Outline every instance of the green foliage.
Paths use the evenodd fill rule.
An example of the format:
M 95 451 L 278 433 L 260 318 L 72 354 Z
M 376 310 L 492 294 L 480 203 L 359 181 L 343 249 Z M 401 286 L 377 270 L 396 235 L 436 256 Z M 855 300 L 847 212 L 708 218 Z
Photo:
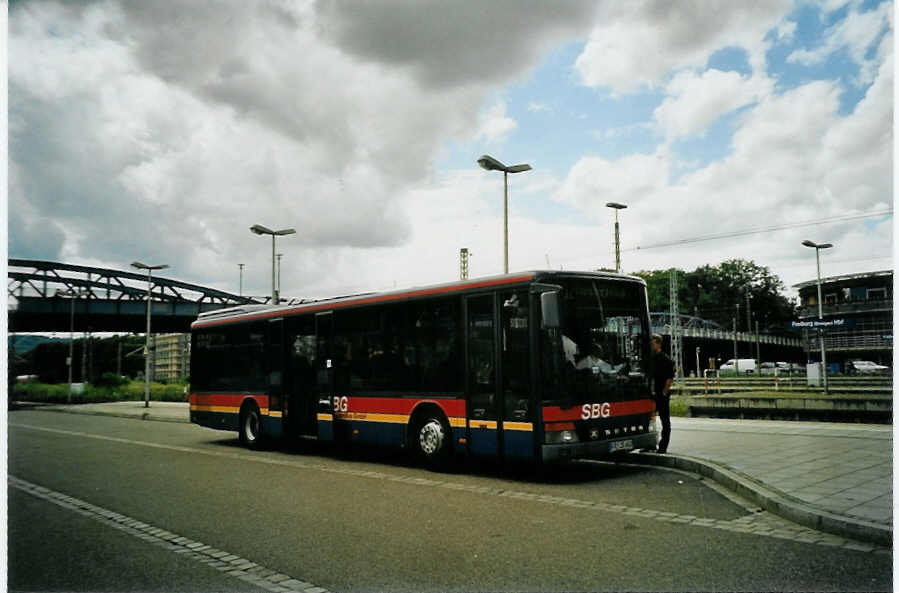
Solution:
M 680 313 L 714 321 L 728 329 L 733 328 L 733 319 L 737 318 L 739 331 L 747 331 L 746 309 L 747 295 L 753 320 L 759 322 L 760 329 L 782 326 L 794 316 L 795 304 L 782 294 L 785 289 L 783 282 L 766 267 L 741 259 L 726 260 L 716 267 L 704 265 L 689 273 L 678 269 L 678 301 Z M 669 308 L 669 294 L 670 270 L 653 270 L 635 272 L 647 282 L 650 310 L 654 312 L 667 312 Z
M 95 381 L 95 386 L 100 387 L 106 387 L 108 388 L 119 387 L 128 383 L 130 381 L 125 377 L 121 376 L 111 372 L 105 372 L 100 378 Z
M 86 385 L 82 394 L 73 394 L 71 400 L 72 404 L 85 403 L 98 403 L 110 401 L 140 401 L 144 399 L 144 383 L 140 381 L 127 381 L 121 385 L 113 387 L 93 385 Z M 14 385 L 11 400 L 36 403 L 45 403 L 64 404 L 68 402 L 68 384 L 27 383 Z M 151 382 L 150 399 L 154 401 L 188 402 L 189 396 L 189 386 L 182 384 L 175 384 L 165 385 Z

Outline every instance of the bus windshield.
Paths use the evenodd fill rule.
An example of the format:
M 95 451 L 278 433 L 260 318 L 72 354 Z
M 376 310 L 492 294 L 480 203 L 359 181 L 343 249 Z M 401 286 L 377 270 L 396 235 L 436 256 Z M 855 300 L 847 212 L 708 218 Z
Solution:
M 567 279 L 562 281 L 563 322 L 561 329 L 561 348 L 564 360 L 560 387 L 574 403 L 597 401 L 620 401 L 645 397 L 647 392 L 648 329 L 647 325 L 645 288 L 640 284 L 621 281 L 605 281 L 598 279 Z

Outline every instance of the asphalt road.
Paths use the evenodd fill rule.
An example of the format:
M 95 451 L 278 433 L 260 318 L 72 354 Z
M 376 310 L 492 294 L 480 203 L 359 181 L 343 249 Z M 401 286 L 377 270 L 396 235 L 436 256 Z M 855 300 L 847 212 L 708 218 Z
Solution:
M 892 590 L 891 552 L 803 530 L 747 508 L 704 481 L 679 472 L 604 464 L 575 464 L 544 480 L 466 465 L 461 472 L 438 474 L 414 467 L 395 454 L 364 452 L 351 459 L 337 458 L 311 444 L 252 452 L 239 448 L 235 435 L 182 424 L 16 410 L 9 414 L 9 539 L 8 580 L 10 590 L 123 591 L 339 591 L 814 590 Z

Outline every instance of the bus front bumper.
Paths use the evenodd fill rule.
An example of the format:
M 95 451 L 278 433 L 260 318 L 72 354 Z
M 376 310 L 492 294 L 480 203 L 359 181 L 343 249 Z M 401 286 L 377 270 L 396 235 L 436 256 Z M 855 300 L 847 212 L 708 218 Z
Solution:
M 657 445 L 659 435 L 656 431 L 617 439 L 559 444 L 542 444 L 542 460 L 549 463 L 576 459 L 605 459 L 637 449 L 654 449 Z

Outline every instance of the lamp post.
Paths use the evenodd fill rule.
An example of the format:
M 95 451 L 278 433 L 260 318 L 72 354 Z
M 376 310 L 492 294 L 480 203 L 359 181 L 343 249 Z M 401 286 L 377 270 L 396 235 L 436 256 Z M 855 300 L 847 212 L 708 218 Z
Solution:
M 238 264 L 239 268 L 239 296 L 242 296 L 242 283 L 243 269 L 245 265 L 246 264 L 240 263 Z
M 802 245 L 807 247 L 814 248 L 816 253 L 817 277 L 818 320 L 822 322 L 823 318 L 822 288 L 821 283 L 820 250 L 834 247 L 829 243 L 824 243 L 818 244 L 808 240 L 803 240 Z M 824 339 L 823 327 L 819 327 L 819 333 L 822 364 L 822 374 L 825 394 L 829 394 Z
M 278 304 L 279 300 L 278 288 L 276 285 L 276 264 L 275 241 L 275 237 L 292 234 L 296 233 L 295 229 L 291 228 L 279 230 L 272 230 L 259 224 L 255 224 L 249 228 L 254 234 L 261 235 L 272 235 L 272 304 Z
M 67 403 L 71 404 L 72 394 L 73 370 L 72 372 L 73 358 L 74 330 L 74 309 L 75 299 L 83 294 L 82 292 L 69 289 L 64 291 L 60 290 L 56 290 L 56 296 L 69 296 L 71 305 L 70 314 L 70 340 L 69 355 L 67 359 L 68 373 L 68 392 Z
M 530 164 L 521 164 L 510 166 L 506 166 L 494 158 L 488 155 L 483 155 L 476 161 L 482 168 L 489 171 L 494 170 L 502 171 L 504 174 L 504 273 L 508 273 L 508 173 L 517 173 L 531 170 Z
M 613 202 L 609 202 L 605 205 L 610 208 L 614 209 L 615 213 L 614 235 L 615 249 L 615 269 L 616 273 L 620 273 L 621 268 L 620 265 L 620 251 L 619 232 L 618 211 L 627 208 L 627 206 L 623 204 Z
M 280 297 L 281 274 L 281 259 L 284 253 L 277 253 L 277 289 Z
M 138 269 L 147 270 L 147 322 L 144 353 L 145 357 L 145 407 L 149 408 L 150 378 L 150 350 L 149 345 L 150 341 L 152 300 L 151 296 L 152 278 L 152 270 L 159 270 L 169 268 L 168 264 L 154 265 L 149 265 L 136 261 L 130 265 Z

